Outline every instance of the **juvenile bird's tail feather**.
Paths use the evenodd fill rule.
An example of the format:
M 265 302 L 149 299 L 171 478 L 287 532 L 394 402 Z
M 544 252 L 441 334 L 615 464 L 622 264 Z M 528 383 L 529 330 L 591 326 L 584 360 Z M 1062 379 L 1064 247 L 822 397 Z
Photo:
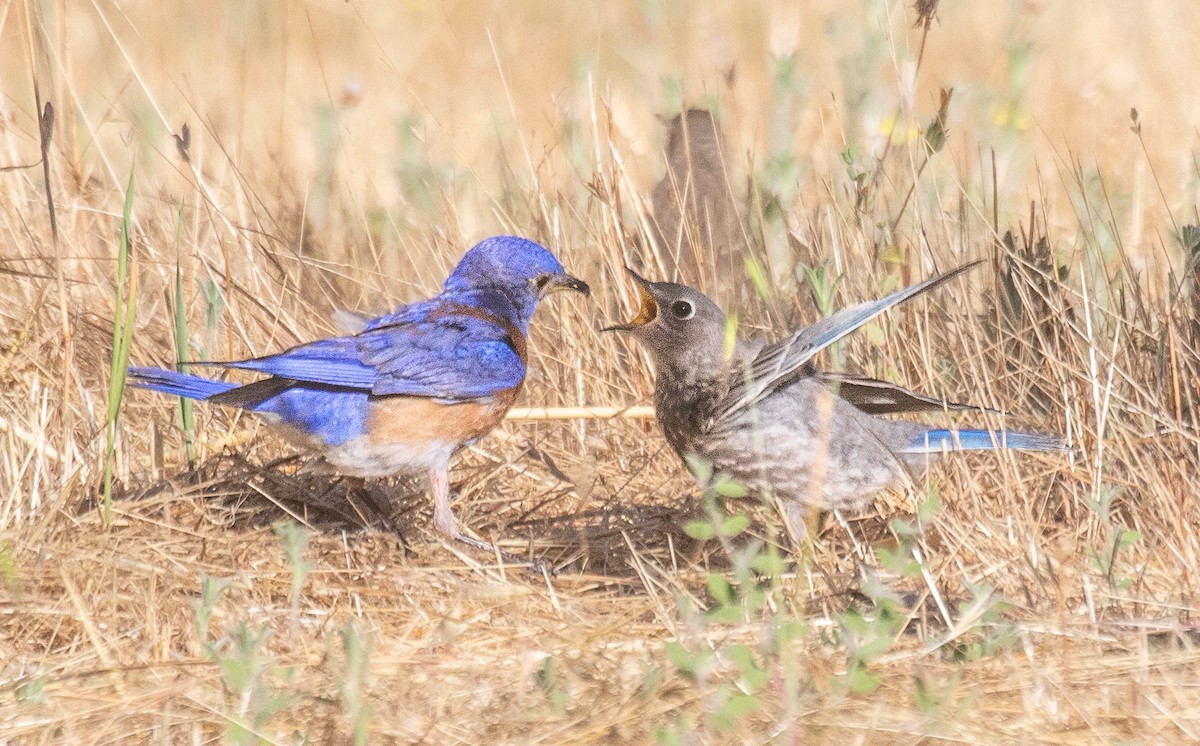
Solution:
M 1001 449 L 1032 451 L 1049 451 L 1064 452 L 1070 450 L 1062 439 L 1056 436 L 1012 431 L 970 430 L 953 430 L 940 429 L 928 431 L 914 438 L 903 451 L 909 454 L 940 453 L 944 450 L 953 451 L 995 450 Z
M 237 384 L 215 381 L 197 376 L 158 368 L 144 367 L 129 367 L 128 372 L 128 383 L 133 386 L 191 399 L 205 399 L 228 391 L 237 387 Z

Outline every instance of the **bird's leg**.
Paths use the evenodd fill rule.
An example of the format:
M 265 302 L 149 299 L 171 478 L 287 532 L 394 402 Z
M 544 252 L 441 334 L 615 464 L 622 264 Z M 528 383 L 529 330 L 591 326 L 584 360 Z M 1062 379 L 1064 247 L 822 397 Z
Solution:
M 448 466 L 443 464 L 430 468 L 429 476 L 434 504 L 434 526 L 440 533 L 454 540 L 483 551 L 498 555 L 510 562 L 527 565 L 537 574 L 541 574 L 545 568 L 544 563 L 538 559 L 531 560 L 508 552 L 491 543 L 466 535 L 459 528 L 451 507 Z

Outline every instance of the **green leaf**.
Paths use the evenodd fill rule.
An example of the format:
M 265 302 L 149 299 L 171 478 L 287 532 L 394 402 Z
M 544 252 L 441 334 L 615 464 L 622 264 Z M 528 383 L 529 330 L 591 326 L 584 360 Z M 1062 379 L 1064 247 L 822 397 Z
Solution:
M 17 686 L 14 691 L 14 697 L 17 702 L 23 704 L 40 704 L 45 701 L 44 692 L 44 688 L 47 681 L 47 675 L 40 675 L 25 681 Z
M 764 608 L 766 603 L 766 593 L 762 588 L 754 587 L 744 591 L 744 603 L 747 608 L 754 611 Z
M 766 271 L 758 261 L 752 256 L 746 256 L 744 262 L 746 273 L 749 278 L 759 297 L 769 301 L 771 297 L 770 283 Z
M 682 720 L 669 729 L 665 727 L 658 728 L 654 732 L 654 738 L 656 743 L 662 746 L 685 746 L 691 743 L 692 739 L 685 736 L 690 735 L 690 723 L 685 720 Z
M 751 564 L 752 568 L 764 575 L 775 577 L 783 574 L 786 568 L 784 560 L 775 552 L 761 553 L 754 558 Z
M 732 359 L 737 343 L 738 316 L 734 313 L 727 315 L 724 332 L 724 344 L 723 351 L 725 360 Z
M 199 283 L 199 288 L 205 300 L 206 310 L 206 330 L 210 337 L 214 335 L 225 307 L 224 293 L 219 285 L 211 280 L 204 280 Z M 210 358 L 209 351 L 205 350 L 201 357 L 206 360 Z
M 851 691 L 858 694 L 869 694 L 875 691 L 878 687 L 880 683 L 880 676 L 869 673 L 864 666 L 855 666 L 848 673 L 848 681 Z
M 649 697 L 652 697 L 662 684 L 663 680 L 662 670 L 659 666 L 650 664 L 645 664 L 643 670 L 642 692 Z
M 726 655 L 729 659 L 738 669 L 741 675 L 738 680 L 740 689 L 744 692 L 754 694 L 770 681 L 770 674 L 765 668 L 760 666 L 751 648 L 743 644 L 734 644 L 727 649 Z
M 914 677 L 915 698 L 918 709 L 924 712 L 929 712 L 937 708 L 943 700 L 935 694 L 929 684 L 923 677 L 918 675 Z
M 861 635 L 865 634 L 868 630 L 868 623 L 857 609 L 850 609 L 841 615 L 840 622 L 848 631 L 854 634 Z
M 700 670 L 707 662 L 711 655 L 707 650 L 693 653 L 676 640 L 666 642 L 664 649 L 668 659 L 681 673 L 695 678 Z
M 746 530 L 750 523 L 749 517 L 745 515 L 740 514 L 731 516 L 722 524 L 720 533 L 724 536 L 729 537 L 736 536 Z
M 917 512 L 918 520 L 924 523 L 931 521 L 941 509 L 941 501 L 939 496 L 936 492 L 931 490 L 927 498 L 919 503 L 917 507 Z
M 715 600 L 724 605 L 732 604 L 734 600 L 733 588 L 727 579 L 722 575 L 714 573 L 708 576 L 707 584 L 709 592 Z
M 699 541 L 706 541 L 713 538 L 718 534 L 714 526 L 707 521 L 701 520 L 693 520 L 684 525 L 684 532 L 690 537 Z
M 880 636 L 864 643 L 857 649 L 857 657 L 863 662 L 874 660 L 881 656 L 891 648 L 892 640 L 890 637 Z
M 737 666 L 740 671 L 745 672 L 757 668 L 753 652 L 749 646 L 741 643 L 735 643 L 728 646 L 725 652 L 726 657 Z
M 900 518 L 896 517 L 889 522 L 889 526 L 895 534 L 901 538 L 909 538 L 917 536 L 920 534 L 919 528 L 913 524 Z
M 770 683 L 771 679 L 771 674 L 766 668 L 755 668 L 744 672 L 739 681 L 740 688 L 752 694 L 757 692 Z
M 694 454 L 687 454 L 685 457 L 686 464 L 693 474 L 697 482 L 702 485 L 707 485 L 712 478 L 713 471 L 711 463 L 705 459 Z
M 801 638 L 806 633 L 806 627 L 805 622 L 795 621 L 780 623 L 776 636 L 779 641 L 780 645 L 785 645 Z
M 1132 530 L 1125 530 L 1120 533 L 1118 540 L 1118 544 L 1121 549 L 1127 549 L 1141 540 L 1141 535 L 1138 531 Z
M 737 480 L 725 476 L 721 476 L 711 489 L 724 498 L 741 498 L 747 495 L 748 491 L 744 484 Z
M 673 640 L 666 643 L 665 650 L 668 658 L 675 667 L 681 671 L 687 673 L 695 673 L 697 666 L 697 656 L 687 649 L 682 643 Z
M 941 101 L 938 112 L 935 118 L 925 129 L 923 133 L 923 138 L 929 153 L 933 154 L 939 152 L 943 147 L 948 136 L 948 130 L 947 123 L 949 106 L 953 89 L 942 89 L 941 94 Z
M 876 553 L 879 558 L 880 565 L 888 571 L 904 577 L 917 577 L 920 573 L 920 565 L 912 556 L 909 548 L 901 546 L 894 551 L 883 548 L 877 548 Z
M 222 594 L 233 582 L 233 578 L 217 578 L 201 573 L 201 597 L 195 602 L 195 615 L 198 635 L 202 641 L 208 641 L 208 629 L 212 614 Z
M 184 204 L 181 203 L 177 214 L 175 240 L 177 257 L 175 267 L 175 282 L 173 296 L 170 300 L 174 319 L 174 334 L 177 360 L 179 364 L 178 370 L 182 373 L 190 373 L 190 367 L 187 363 L 190 359 L 186 318 L 183 297 L 184 296 L 182 270 L 178 258 L 178 248 L 182 242 L 185 219 Z M 185 397 L 179 397 L 185 452 L 189 468 L 194 466 L 195 419 L 192 400 Z
M 881 347 L 887 343 L 888 335 L 886 331 L 877 323 L 871 323 L 861 327 L 860 335 L 864 337 L 870 346 L 875 347 Z
M 737 693 L 730 696 L 714 714 L 714 723 L 719 730 L 728 730 L 737 725 L 737 721 L 759 707 L 759 700 L 756 696 Z

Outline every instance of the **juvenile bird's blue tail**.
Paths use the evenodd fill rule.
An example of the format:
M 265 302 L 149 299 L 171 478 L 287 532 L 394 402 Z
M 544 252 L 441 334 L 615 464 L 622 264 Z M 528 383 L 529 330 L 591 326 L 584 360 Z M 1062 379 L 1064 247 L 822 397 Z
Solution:
M 954 430 L 938 429 L 928 431 L 912 439 L 902 453 L 909 454 L 932 454 L 946 451 L 968 451 L 1001 449 L 1035 451 L 1051 451 L 1064 452 L 1070 450 L 1062 439 L 1056 436 L 1012 431 L 972 430 Z
M 128 372 L 128 385 L 191 399 L 205 399 L 236 388 L 237 384 L 215 381 L 197 376 L 158 368 L 144 367 L 129 367 Z

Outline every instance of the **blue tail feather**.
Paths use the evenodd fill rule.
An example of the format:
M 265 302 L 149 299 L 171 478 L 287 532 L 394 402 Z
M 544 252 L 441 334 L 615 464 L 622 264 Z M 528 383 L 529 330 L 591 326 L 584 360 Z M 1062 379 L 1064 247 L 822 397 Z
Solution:
M 938 453 L 944 450 L 953 451 L 965 451 L 1007 449 L 1012 450 L 1065 452 L 1070 450 L 1062 438 L 1056 436 L 1013 431 L 971 430 L 954 430 L 939 429 L 927 431 L 910 441 L 904 452 L 916 454 L 927 453 Z
M 158 368 L 130 367 L 128 373 L 128 385 L 189 399 L 210 400 L 214 403 L 236 407 L 268 416 L 272 421 L 288 425 L 308 434 L 317 436 L 329 446 L 337 446 L 366 433 L 369 392 L 324 385 L 298 385 L 293 381 L 275 378 L 264 379 L 244 386 Z
M 194 375 L 150 367 L 129 367 L 128 372 L 128 383 L 133 386 L 191 399 L 206 399 L 237 387 L 237 384 L 215 381 Z

